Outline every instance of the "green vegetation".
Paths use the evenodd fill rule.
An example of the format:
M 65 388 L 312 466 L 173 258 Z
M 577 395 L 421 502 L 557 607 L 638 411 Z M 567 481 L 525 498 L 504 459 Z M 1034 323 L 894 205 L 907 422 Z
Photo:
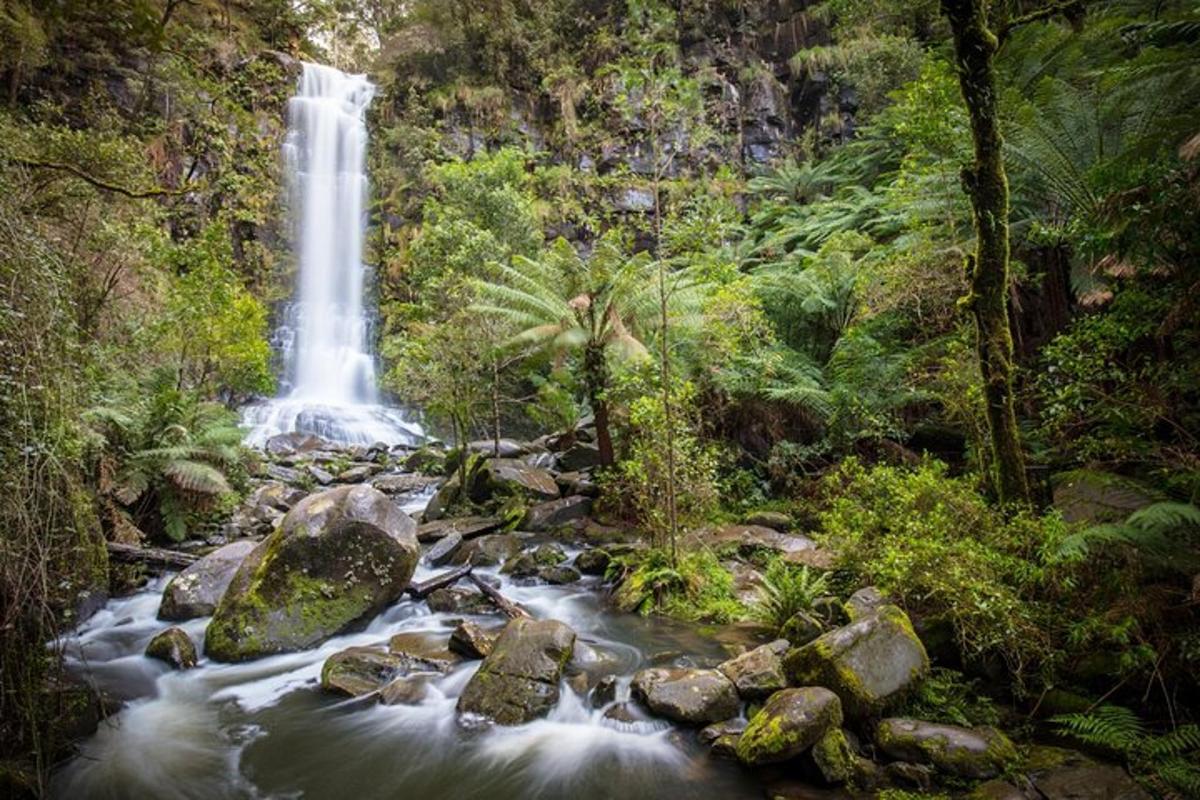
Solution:
M 1180 725 L 1167 733 L 1157 733 L 1150 731 L 1136 713 L 1127 708 L 1105 704 L 1084 712 L 1057 716 L 1052 720 L 1063 733 L 1085 744 L 1108 751 L 1123 758 L 1135 773 L 1145 776 L 1152 786 L 1165 794 L 1176 792 L 1183 796 L 1192 796 L 1200 792 L 1200 769 L 1197 765 L 1200 754 L 1200 726 L 1193 724 Z
M 828 574 L 820 574 L 806 566 L 797 567 L 777 558 L 767 568 L 763 576 L 760 601 L 750 608 L 753 616 L 778 631 L 798 612 L 811 610 L 814 600 L 827 594 Z

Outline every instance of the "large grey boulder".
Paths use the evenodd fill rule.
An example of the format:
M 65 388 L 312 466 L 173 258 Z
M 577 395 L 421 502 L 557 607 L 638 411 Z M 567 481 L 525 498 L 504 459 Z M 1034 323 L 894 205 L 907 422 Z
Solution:
M 1017 752 L 1011 741 L 1001 732 L 993 728 L 972 729 L 905 718 L 889 718 L 881 721 L 876 730 L 876 743 L 884 753 L 895 759 L 932 765 L 944 773 L 972 779 L 989 779 L 1001 774 L 1017 757 Z
M 734 684 L 740 696 L 748 700 L 756 700 L 763 699 L 787 686 L 787 680 L 783 670 L 782 657 L 789 648 L 789 642 L 785 639 L 779 639 L 744 653 L 719 665 L 717 669 Z
M 531 466 L 517 459 L 505 458 L 488 458 L 481 466 L 475 474 L 470 494 L 472 499 L 478 502 L 485 502 L 493 498 L 507 496 L 523 497 L 536 501 L 552 500 L 559 497 L 559 488 L 553 476 L 549 471 Z
M 808 644 L 791 651 L 784 657 L 784 668 L 792 685 L 826 686 L 838 695 L 847 716 L 859 717 L 877 714 L 899 698 L 928 672 L 929 659 L 907 616 L 897 607 L 888 605 L 880 607 L 849 624 L 824 634 Z
M 543 532 L 553 531 L 576 521 L 586 519 L 591 512 L 593 502 L 591 498 L 582 496 L 573 496 L 537 504 L 527 510 L 522 526 L 526 531 Z
M 455 551 L 450 562 L 457 565 L 470 564 L 476 566 L 494 566 L 503 563 L 521 551 L 521 539 L 511 534 L 488 534 L 463 543 Z
M 194 562 L 170 580 L 164 590 L 157 617 L 162 620 L 181 621 L 211 615 L 225 592 L 242 562 L 257 545 L 256 541 L 242 540 L 225 545 Z
M 781 690 L 772 695 L 760 711 L 751 720 L 737 742 L 736 754 L 739 760 L 751 766 L 787 761 L 802 754 L 822 739 L 831 730 L 839 728 L 843 720 L 841 704 L 837 696 L 828 690 L 820 687 L 805 687 Z
M 648 668 L 636 673 L 631 684 L 632 694 L 655 714 L 682 723 L 703 725 L 724 720 L 736 715 L 741 705 L 734 684 L 718 670 L 677 668 Z
M 217 661 L 243 661 L 270 654 L 307 649 L 377 613 L 400 596 L 408 584 L 420 554 L 415 535 L 416 524 L 383 494 L 366 485 L 352 485 L 314 494 L 301 501 L 286 515 L 279 528 L 244 559 L 219 603 L 206 633 L 205 651 Z
M 576 634 L 571 628 L 558 621 L 518 618 L 509 622 L 478 670 L 468 683 L 458 701 L 457 708 L 460 714 L 473 715 L 501 725 L 522 724 L 547 714 L 559 701 L 559 685 L 563 670 L 572 655 Z

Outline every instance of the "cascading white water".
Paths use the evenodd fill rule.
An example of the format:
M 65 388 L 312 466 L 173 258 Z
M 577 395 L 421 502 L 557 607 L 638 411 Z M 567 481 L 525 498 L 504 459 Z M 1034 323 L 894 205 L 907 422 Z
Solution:
M 289 129 L 283 150 L 291 184 L 299 274 L 295 299 L 286 309 L 276 335 L 284 366 L 279 398 L 246 408 L 243 420 L 252 427 L 247 442 L 260 445 L 275 434 L 296 431 L 314 433 L 337 443 L 414 443 L 422 437 L 420 427 L 406 420 L 399 410 L 379 405 L 374 360 L 370 351 L 370 320 L 363 307 L 364 276 L 363 245 L 368 184 L 364 166 L 367 137 L 364 115 L 375 89 L 364 75 L 350 75 L 328 66 L 305 63 L 297 94 L 289 102 Z

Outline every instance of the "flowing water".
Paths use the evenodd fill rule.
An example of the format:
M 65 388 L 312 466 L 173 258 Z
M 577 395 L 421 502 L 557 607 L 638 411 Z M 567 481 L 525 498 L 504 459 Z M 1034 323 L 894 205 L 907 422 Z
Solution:
M 273 339 L 283 361 L 280 397 L 246 408 L 243 419 L 252 429 L 247 442 L 260 445 L 274 434 L 293 431 L 315 433 L 330 441 L 354 444 L 413 443 L 421 439 L 421 430 L 398 410 L 381 404 L 377 388 L 375 362 L 371 349 L 371 315 L 364 310 L 365 275 L 363 249 L 368 181 L 364 165 L 368 137 L 364 117 L 375 87 L 362 75 L 351 75 L 326 66 L 305 63 L 296 95 L 289 102 L 289 126 L 283 149 L 294 212 L 294 240 L 299 267 L 295 298 L 284 309 Z
M 142 654 L 150 638 L 170 625 L 155 619 L 166 577 L 130 597 L 113 601 L 84 624 L 66 644 L 70 670 L 126 706 L 81 746 L 81 752 L 54 778 L 53 795 L 59 798 L 305 798 L 315 800 L 391 798 L 516 800 L 520 798 L 762 798 L 762 789 L 731 762 L 712 758 L 690 732 L 647 717 L 634 721 L 605 718 L 606 707 L 595 709 L 564 682 L 559 703 L 547 718 L 518 727 L 472 730 L 459 726 L 454 703 L 480 662 L 466 662 L 430 683 L 420 704 L 387 706 L 340 698 L 321 691 L 318 684 L 322 661 L 344 647 L 382 643 L 398 632 L 423 632 L 444 642 L 463 615 L 432 613 L 424 602 L 403 599 L 390 606 L 363 631 L 339 636 L 313 650 L 233 665 L 201 660 L 200 666 L 180 673 Z M 501 581 L 501 591 L 540 618 L 560 619 L 579 633 L 577 659 L 589 673 L 621 675 L 617 703 L 628 697 L 629 678 L 638 668 L 657 663 L 714 663 L 727 657 L 720 645 L 683 624 L 608 611 L 593 579 L 571 586 L 521 585 L 491 570 L 479 570 Z M 207 618 L 181 625 L 196 642 L 202 642 Z M 475 618 L 488 628 L 499 624 L 493 615 Z M 419 566 L 415 581 L 434 574 Z M 419 496 L 408 510 L 415 511 L 425 500 Z

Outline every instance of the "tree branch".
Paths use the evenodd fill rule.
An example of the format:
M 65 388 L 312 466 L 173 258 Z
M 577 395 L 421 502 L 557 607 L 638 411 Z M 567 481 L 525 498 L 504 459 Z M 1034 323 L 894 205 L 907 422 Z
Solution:
M 17 158 L 12 158 L 12 162 L 29 168 L 54 170 L 68 173 L 104 191 L 116 193 L 134 199 L 143 199 L 162 196 L 173 196 L 185 193 L 189 188 L 173 189 L 160 188 L 145 190 L 136 190 L 95 177 L 72 165 L 63 163 Z
M 1005 42 L 1012 32 L 1018 28 L 1032 23 L 1045 20 L 1060 14 L 1066 15 L 1068 19 L 1082 15 L 1088 0 L 1058 0 L 1014 18 L 999 26 L 997 32 L 997 38 L 1001 43 Z

